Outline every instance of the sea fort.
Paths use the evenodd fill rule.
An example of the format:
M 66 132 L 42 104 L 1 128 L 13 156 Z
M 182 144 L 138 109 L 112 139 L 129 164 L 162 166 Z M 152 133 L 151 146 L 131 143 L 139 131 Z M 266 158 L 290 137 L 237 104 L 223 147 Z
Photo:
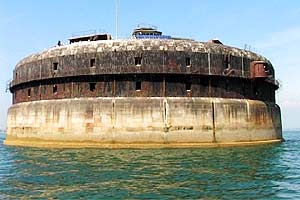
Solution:
M 8 109 L 6 145 L 13 145 L 43 147 L 88 147 L 111 148 L 141 148 L 221 146 L 262 144 L 282 141 L 282 133 L 280 108 L 275 101 L 275 92 L 278 88 L 278 83 L 275 78 L 275 72 L 271 62 L 262 56 L 250 51 L 227 46 L 217 39 L 204 42 L 164 35 L 156 28 L 140 27 L 134 30 L 130 39 L 112 39 L 111 35 L 102 33 L 72 37 L 67 45 L 61 44 L 25 58 L 16 65 L 9 88 L 13 96 L 13 105 Z

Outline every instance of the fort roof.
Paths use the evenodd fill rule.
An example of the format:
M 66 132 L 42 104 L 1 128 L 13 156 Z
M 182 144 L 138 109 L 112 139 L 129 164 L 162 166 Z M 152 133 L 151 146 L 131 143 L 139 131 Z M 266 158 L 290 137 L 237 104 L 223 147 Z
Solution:
M 31 55 L 23 59 L 17 64 L 16 68 L 21 65 L 34 61 L 55 57 L 68 55 L 72 55 L 80 53 L 88 53 L 118 51 L 137 51 L 141 50 L 158 51 L 181 51 L 206 53 L 217 54 L 230 54 L 234 56 L 238 56 L 247 58 L 255 60 L 260 60 L 269 61 L 262 56 L 257 54 L 250 51 L 240 49 L 224 45 L 206 42 L 200 42 L 191 40 L 187 40 L 183 39 L 179 40 L 169 39 L 171 40 L 157 39 L 121 39 L 117 40 L 109 40 L 87 41 L 77 42 L 67 45 L 61 46 L 57 46 L 53 47 L 41 52 Z

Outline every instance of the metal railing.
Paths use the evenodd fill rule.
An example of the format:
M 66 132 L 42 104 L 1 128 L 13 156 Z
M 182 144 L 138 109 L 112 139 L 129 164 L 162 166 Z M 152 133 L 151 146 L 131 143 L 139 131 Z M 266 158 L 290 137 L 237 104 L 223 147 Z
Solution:
M 72 39 L 73 37 L 86 36 L 91 35 L 102 34 L 107 33 L 104 29 L 100 29 L 98 30 L 89 30 L 83 31 L 72 33 Z
M 266 80 L 266 81 L 279 87 L 280 86 L 280 82 L 274 78 L 272 77 L 268 77 Z
M 10 78 L 10 80 L 7 80 L 6 83 L 6 87 L 5 92 L 8 92 L 10 89 L 12 85 L 12 81 L 13 82 Z

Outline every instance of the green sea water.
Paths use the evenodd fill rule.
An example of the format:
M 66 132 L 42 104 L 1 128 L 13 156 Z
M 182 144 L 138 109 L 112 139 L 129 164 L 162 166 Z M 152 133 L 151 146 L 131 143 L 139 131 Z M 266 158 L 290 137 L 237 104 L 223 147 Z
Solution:
M 0 199 L 140 199 L 300 199 L 300 132 L 284 132 L 286 143 L 248 147 L 242 147 L 179 149 L 164 149 L 140 150 L 128 149 L 114 150 L 92 149 L 48 149 L 12 147 L 4 146 L 2 142 L 5 136 L 1 134 L 0 145 Z

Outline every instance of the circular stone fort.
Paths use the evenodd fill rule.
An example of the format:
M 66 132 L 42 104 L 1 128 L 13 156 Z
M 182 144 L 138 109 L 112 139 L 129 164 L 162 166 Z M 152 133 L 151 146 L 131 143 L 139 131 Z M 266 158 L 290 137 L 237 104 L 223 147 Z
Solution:
M 10 145 L 44 147 L 71 147 L 128 148 L 183 147 L 220 146 L 262 144 L 282 141 L 281 115 L 279 106 L 275 102 L 275 92 L 278 88 L 273 66 L 266 58 L 249 51 L 223 45 L 219 40 L 200 42 L 189 39 L 175 38 L 165 35 L 153 28 L 136 28 L 131 39 L 115 40 L 108 34 L 95 34 L 69 38 L 70 44 L 64 46 L 59 42 L 57 46 L 25 58 L 18 63 L 13 72 L 13 78 L 9 88 L 13 96 L 13 105 L 8 109 L 7 124 L 7 134 L 5 144 Z

